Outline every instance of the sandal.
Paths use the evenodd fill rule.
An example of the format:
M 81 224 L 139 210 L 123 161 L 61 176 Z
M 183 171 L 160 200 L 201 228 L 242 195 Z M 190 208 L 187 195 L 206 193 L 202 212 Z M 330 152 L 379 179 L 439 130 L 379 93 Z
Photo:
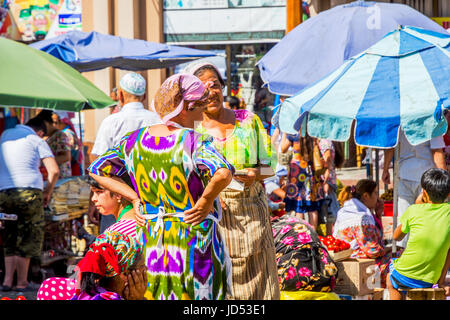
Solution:
M 12 288 L 8 286 L 0 286 L 0 291 L 7 292 L 12 291 Z
M 19 288 L 15 287 L 14 290 L 14 291 L 19 292 L 28 292 L 35 291 L 35 289 L 29 285 L 27 287 L 23 288 Z

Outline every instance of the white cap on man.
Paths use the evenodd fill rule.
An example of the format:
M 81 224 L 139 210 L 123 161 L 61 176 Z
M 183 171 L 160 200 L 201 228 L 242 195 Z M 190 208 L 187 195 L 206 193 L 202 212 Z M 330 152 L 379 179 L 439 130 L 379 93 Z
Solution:
M 124 75 L 121 79 L 119 83 L 120 84 L 120 88 L 125 91 L 136 96 L 141 96 L 145 94 L 146 90 L 146 81 L 143 76 L 134 72 L 132 72 Z

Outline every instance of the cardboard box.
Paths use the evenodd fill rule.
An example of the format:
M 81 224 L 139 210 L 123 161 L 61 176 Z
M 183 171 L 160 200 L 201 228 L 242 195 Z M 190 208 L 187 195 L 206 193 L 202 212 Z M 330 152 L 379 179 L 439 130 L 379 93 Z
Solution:
M 392 240 L 393 238 L 393 217 L 391 216 L 382 216 L 383 234 L 383 239 L 386 240 Z
M 345 250 L 336 252 L 332 251 L 328 251 L 328 252 L 330 256 L 333 260 L 335 262 L 337 262 L 345 260 L 349 258 L 353 251 L 352 249 L 347 249 Z
M 336 280 L 336 284 L 334 292 L 353 296 L 361 296 L 375 293 L 374 292 L 374 285 L 370 283 L 372 280 L 373 273 L 369 270 L 371 266 L 375 265 L 375 259 L 348 259 L 337 263 L 336 264 L 338 269 L 338 275 Z
M 373 295 L 373 299 L 371 300 L 383 300 L 384 294 L 385 289 L 381 288 L 375 288 L 374 291 Z
M 445 294 L 445 290 L 442 288 L 422 288 L 420 289 L 413 289 L 407 290 L 406 299 L 407 300 L 446 300 Z

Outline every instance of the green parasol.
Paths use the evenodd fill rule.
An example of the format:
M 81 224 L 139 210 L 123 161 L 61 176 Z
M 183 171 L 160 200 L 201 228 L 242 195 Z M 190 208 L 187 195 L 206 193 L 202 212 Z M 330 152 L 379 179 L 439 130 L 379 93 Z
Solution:
M 65 63 L 47 53 L 20 43 L 0 37 L 0 105 L 33 108 L 40 108 L 78 112 L 83 109 L 98 109 L 116 105 L 117 103 L 94 85 L 80 73 Z

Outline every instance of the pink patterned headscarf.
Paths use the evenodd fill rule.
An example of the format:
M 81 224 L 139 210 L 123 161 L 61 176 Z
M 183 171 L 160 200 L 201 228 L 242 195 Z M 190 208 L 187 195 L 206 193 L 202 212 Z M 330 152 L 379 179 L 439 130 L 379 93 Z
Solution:
M 165 124 L 168 124 L 171 119 L 181 113 L 184 105 L 184 101 L 189 101 L 189 107 L 193 107 L 195 101 L 203 99 L 207 93 L 207 90 L 202 81 L 195 76 L 190 74 L 176 74 L 166 79 L 156 93 L 151 105 L 151 109 L 157 113 Z

